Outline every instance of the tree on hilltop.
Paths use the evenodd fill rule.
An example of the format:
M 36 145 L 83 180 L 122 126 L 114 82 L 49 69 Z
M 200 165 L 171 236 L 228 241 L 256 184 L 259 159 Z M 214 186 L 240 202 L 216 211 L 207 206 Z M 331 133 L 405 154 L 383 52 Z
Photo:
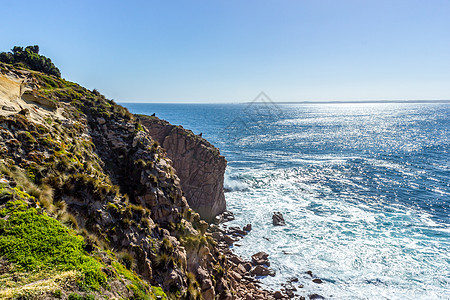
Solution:
M 39 48 L 38 44 L 33 46 L 28 46 L 24 48 L 19 46 L 14 46 L 10 52 L 0 52 L 0 61 L 9 64 L 18 64 L 23 66 L 29 69 L 37 71 L 56 76 L 60 78 L 61 76 L 60 70 L 52 63 L 51 59 L 39 54 Z

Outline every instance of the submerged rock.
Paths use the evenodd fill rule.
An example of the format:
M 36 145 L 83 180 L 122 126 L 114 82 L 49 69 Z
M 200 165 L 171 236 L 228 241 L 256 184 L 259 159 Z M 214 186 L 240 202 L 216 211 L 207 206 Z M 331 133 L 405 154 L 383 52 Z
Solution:
M 289 289 L 285 289 L 287 290 L 285 291 L 287 296 L 290 298 L 294 298 L 294 294 L 293 290 Z
M 312 280 L 313 282 L 319 284 L 323 283 L 324 282 L 320 279 L 318 278 L 316 278 Z

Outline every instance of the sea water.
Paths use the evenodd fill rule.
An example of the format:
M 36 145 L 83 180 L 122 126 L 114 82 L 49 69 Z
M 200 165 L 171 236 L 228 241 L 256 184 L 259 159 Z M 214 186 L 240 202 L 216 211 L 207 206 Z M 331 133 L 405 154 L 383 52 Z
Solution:
M 265 103 L 231 104 L 126 104 L 133 113 L 152 114 L 200 134 L 218 147 L 228 161 L 225 178 L 227 209 L 234 212 L 236 219 L 228 226 L 252 224 L 253 230 L 233 247 L 233 251 L 247 259 L 258 251 L 266 251 L 277 276 L 260 279 L 268 288 L 279 289 L 281 284 L 294 277 L 300 280 L 294 286 L 303 285 L 296 293 L 305 296 L 315 293 L 335 299 L 450 299 L 450 146 L 450 104 L 369 103 L 349 104 L 285 104 Z M 272 226 L 272 214 L 276 211 L 282 212 L 287 226 Z M 311 271 L 314 277 L 322 278 L 323 284 L 314 283 L 306 271 Z

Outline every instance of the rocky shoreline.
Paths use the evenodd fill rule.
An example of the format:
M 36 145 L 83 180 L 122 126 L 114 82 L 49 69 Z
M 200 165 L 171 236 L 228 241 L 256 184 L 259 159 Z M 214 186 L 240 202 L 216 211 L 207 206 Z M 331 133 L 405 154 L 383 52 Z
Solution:
M 216 223 L 209 226 L 208 231 L 216 242 L 221 253 L 227 257 L 228 266 L 231 271 L 231 275 L 235 282 L 241 284 L 236 286 L 237 296 L 241 299 L 249 300 L 254 299 L 283 299 L 281 300 L 296 299 L 303 300 L 307 299 L 316 300 L 324 299 L 326 298 L 316 293 L 312 293 L 305 296 L 300 294 L 304 286 L 299 283 L 299 279 L 295 277 L 290 278 L 286 283 L 282 284 L 278 290 L 272 290 L 265 288 L 260 279 L 267 276 L 276 276 L 276 272 L 270 268 L 269 254 L 261 251 L 252 255 L 251 261 L 246 260 L 236 254 L 232 250 L 232 246 L 240 246 L 235 243 L 241 240 L 247 235 L 251 234 L 252 224 L 245 225 L 242 229 L 237 226 L 227 226 L 227 222 L 234 220 L 234 213 L 227 211 L 216 217 Z M 272 217 L 274 226 L 282 226 L 286 225 L 283 217 L 280 212 L 275 212 Z M 304 272 L 311 278 L 311 282 L 322 285 L 323 281 L 312 273 L 312 271 Z

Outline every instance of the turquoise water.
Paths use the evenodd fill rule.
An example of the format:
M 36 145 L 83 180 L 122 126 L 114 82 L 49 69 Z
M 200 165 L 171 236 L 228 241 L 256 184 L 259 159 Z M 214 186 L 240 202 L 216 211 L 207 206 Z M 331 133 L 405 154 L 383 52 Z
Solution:
M 450 196 L 450 104 L 313 104 L 279 105 L 265 103 L 261 104 L 202 104 L 123 104 L 134 113 L 155 114 L 159 117 L 193 130 L 218 146 L 228 161 L 225 184 L 230 191 L 226 193 L 228 209 L 235 213 L 236 219 L 231 225 L 253 224 L 252 232 L 233 248 L 235 252 L 247 258 L 259 251 L 266 251 L 278 275 L 261 279 L 268 287 L 277 288 L 290 277 L 297 277 L 304 287 L 297 292 L 303 295 L 317 293 L 327 297 L 361 299 L 450 299 L 450 220 L 449 216 Z M 271 226 L 271 218 L 273 211 L 282 211 L 287 224 L 284 228 Z M 313 284 L 305 272 L 309 270 L 323 280 L 323 284 Z

